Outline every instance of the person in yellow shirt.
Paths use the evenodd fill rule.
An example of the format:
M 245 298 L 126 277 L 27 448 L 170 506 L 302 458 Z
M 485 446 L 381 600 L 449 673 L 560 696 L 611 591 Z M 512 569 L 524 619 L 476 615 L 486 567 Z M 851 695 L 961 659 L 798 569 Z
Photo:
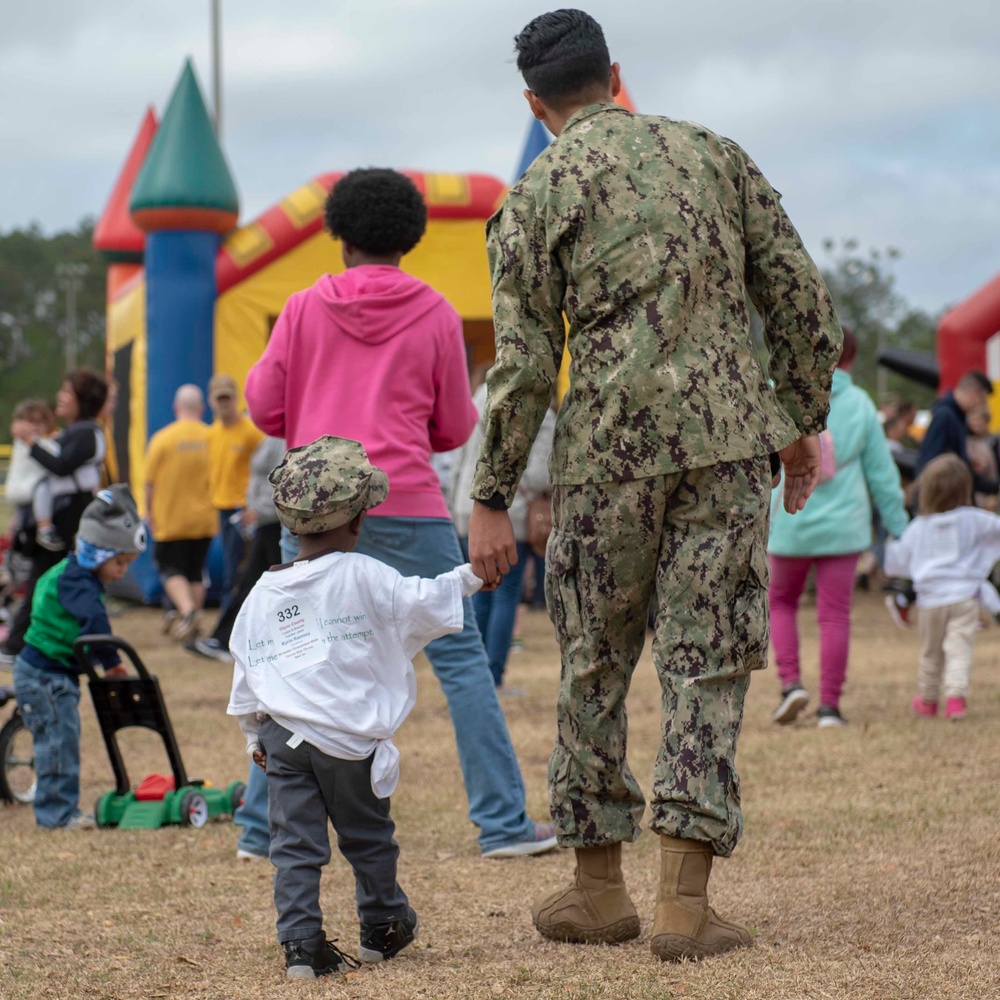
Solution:
M 182 642 L 196 637 L 198 630 L 198 614 L 204 604 L 203 567 L 216 526 L 216 516 L 211 497 L 210 480 L 210 428 L 203 422 L 204 398 L 201 388 L 187 383 L 176 390 L 173 406 L 176 420 L 153 435 L 147 449 L 144 474 L 147 517 L 150 533 L 155 540 L 154 559 L 162 578 L 164 588 L 176 611 L 168 613 L 164 630 Z
M 249 479 L 251 455 L 265 436 L 238 408 L 238 392 L 236 383 L 229 375 L 217 374 L 209 382 L 209 400 L 215 419 L 210 429 L 210 460 L 211 501 L 218 514 L 219 527 L 223 548 L 223 576 L 220 614 L 225 613 L 232 594 L 244 548 L 240 525 Z

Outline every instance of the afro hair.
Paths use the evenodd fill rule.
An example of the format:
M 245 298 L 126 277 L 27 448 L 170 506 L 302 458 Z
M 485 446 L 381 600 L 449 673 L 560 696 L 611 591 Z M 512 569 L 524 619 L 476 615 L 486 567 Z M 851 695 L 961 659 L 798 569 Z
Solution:
M 423 198 L 412 181 L 397 171 L 383 168 L 368 168 L 351 171 L 337 182 L 328 196 L 325 208 L 325 224 L 332 236 L 365 253 L 379 257 L 407 253 L 418 244 L 426 229 L 427 211 Z

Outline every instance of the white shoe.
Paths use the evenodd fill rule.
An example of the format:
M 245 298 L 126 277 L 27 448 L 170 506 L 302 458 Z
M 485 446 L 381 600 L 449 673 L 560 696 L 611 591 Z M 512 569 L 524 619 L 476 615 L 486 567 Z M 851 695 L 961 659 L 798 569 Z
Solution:
M 785 725 L 793 723 L 797 717 L 809 702 L 810 696 L 805 689 L 798 685 L 787 689 L 783 693 L 781 702 L 772 714 L 772 721 L 781 725 Z
M 238 848 L 236 854 L 237 860 L 246 862 L 257 861 L 264 861 L 269 860 L 269 856 L 264 854 L 260 854 L 240 848 Z

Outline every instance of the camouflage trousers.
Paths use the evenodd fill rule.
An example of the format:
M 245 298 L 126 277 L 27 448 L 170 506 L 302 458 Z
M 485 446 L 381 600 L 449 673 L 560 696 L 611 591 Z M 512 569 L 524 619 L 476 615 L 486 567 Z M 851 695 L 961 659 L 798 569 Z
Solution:
M 632 481 L 555 487 L 553 495 L 553 527 L 546 553 L 546 597 L 561 649 L 558 734 L 548 771 L 550 807 L 562 847 L 595 846 L 638 838 L 645 801 L 627 762 L 626 694 L 644 643 L 651 600 L 656 614 L 652 654 L 662 690 L 660 743 L 653 773 L 650 828 L 659 833 L 709 842 L 717 855 L 730 856 L 743 829 L 739 780 L 734 761 L 750 671 L 766 667 L 768 638 L 766 547 L 771 474 L 767 457 Z

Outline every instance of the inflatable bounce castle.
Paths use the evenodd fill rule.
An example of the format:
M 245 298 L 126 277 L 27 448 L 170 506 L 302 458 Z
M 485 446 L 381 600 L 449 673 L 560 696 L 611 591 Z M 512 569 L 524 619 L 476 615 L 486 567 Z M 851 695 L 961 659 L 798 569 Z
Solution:
M 172 394 L 185 381 L 205 386 L 214 372 L 230 373 L 240 385 L 262 350 L 288 295 L 343 267 L 338 245 L 321 231 L 325 196 L 341 174 L 328 172 L 308 181 L 250 223 L 237 228 L 238 195 L 190 63 L 186 63 L 160 123 L 149 109 L 95 231 L 94 244 L 108 259 L 107 361 L 120 389 L 113 434 L 119 479 L 132 482 L 136 497 L 141 497 L 142 458 L 149 437 L 172 419 Z M 483 226 L 505 195 L 504 183 L 486 175 L 408 173 L 425 197 L 429 216 L 426 236 L 401 265 L 442 292 L 462 316 L 472 364 L 491 359 L 493 350 L 490 292 Z

